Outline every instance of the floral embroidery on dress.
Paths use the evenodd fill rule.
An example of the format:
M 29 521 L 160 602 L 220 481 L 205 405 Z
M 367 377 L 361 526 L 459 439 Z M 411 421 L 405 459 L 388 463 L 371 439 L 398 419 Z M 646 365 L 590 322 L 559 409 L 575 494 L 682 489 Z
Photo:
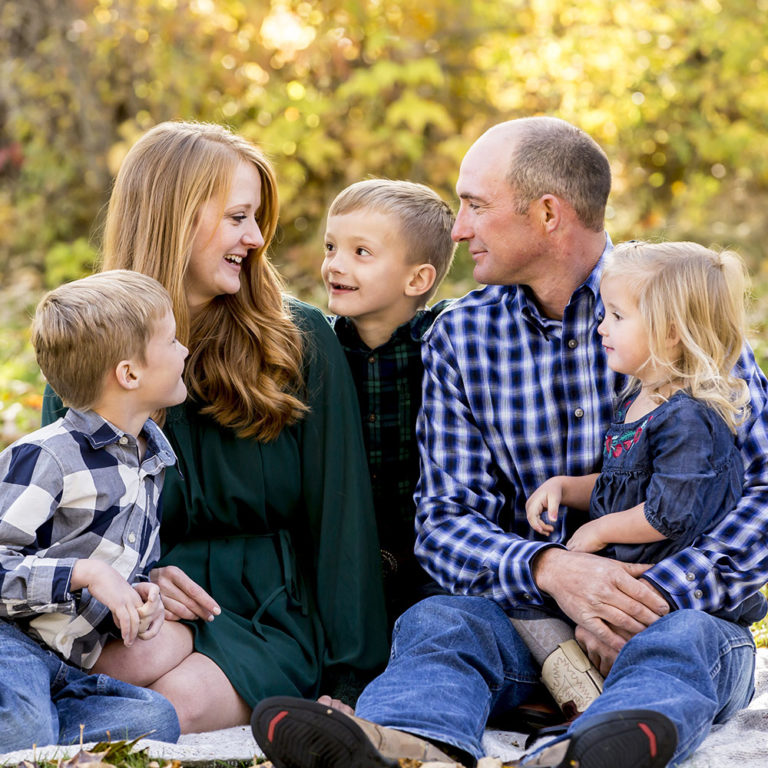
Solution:
M 634 429 L 627 430 L 617 435 L 607 435 L 604 443 L 603 454 L 606 457 L 612 456 L 617 459 L 624 451 L 629 451 L 631 447 L 637 443 L 645 427 L 652 419 L 654 415 L 650 415 L 642 424 Z

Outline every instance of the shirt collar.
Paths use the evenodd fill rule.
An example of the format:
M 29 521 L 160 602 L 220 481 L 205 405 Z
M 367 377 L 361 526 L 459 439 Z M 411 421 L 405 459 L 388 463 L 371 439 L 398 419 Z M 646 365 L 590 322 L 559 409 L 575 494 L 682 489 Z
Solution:
M 562 319 L 553 319 L 542 316 L 530 291 L 526 286 L 520 286 L 520 290 L 516 292 L 515 298 L 520 312 L 527 322 L 548 337 L 552 335 L 559 337 L 562 326 Z M 594 300 L 594 314 L 596 319 L 601 322 L 604 315 L 604 311 L 599 291 L 604 262 L 607 255 L 614 248 L 610 237 L 606 231 L 605 236 L 605 246 L 595 266 L 585 280 L 574 292 L 568 305 L 577 301 L 580 295 L 587 291 L 591 293 Z
M 88 441 L 94 449 L 101 449 L 108 445 L 117 443 L 124 437 L 134 440 L 133 436 L 127 434 L 109 422 L 93 410 L 81 411 L 70 407 L 64 418 L 70 427 L 81 433 Z M 147 441 L 147 450 L 143 461 L 155 456 L 165 466 L 170 466 L 176 463 L 176 457 L 167 439 L 155 422 L 149 419 L 143 425 L 142 430 Z
M 421 309 L 412 318 L 399 326 L 394 330 L 388 341 L 381 345 L 378 349 L 402 340 L 411 339 L 415 341 L 420 341 L 433 322 L 433 309 Z M 368 350 L 370 349 L 361 339 L 354 323 L 350 318 L 343 316 L 334 316 L 329 319 L 336 332 L 340 342 L 347 347 Z

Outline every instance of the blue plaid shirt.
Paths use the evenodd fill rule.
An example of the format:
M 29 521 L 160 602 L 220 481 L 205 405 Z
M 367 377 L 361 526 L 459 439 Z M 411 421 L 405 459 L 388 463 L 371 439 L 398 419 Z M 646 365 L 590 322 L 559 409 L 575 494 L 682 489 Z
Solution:
M 111 425 L 93 411 L 81 412 L 71 408 L 64 417 L 16 442 L 0 454 L 0 615 L 17 621 L 23 630 L 37 637 L 75 665 L 88 669 L 95 663 L 112 627 L 109 610 L 84 589 L 79 596 L 70 591 L 71 571 L 77 559 L 96 558 L 110 563 L 130 584 L 144 580 L 160 553 L 158 504 L 164 477 L 164 469 L 176 461 L 172 448 L 158 427 L 149 419 L 142 428 L 148 446 L 141 462 L 136 439 Z
M 423 351 L 425 370 L 423 404 L 417 427 L 423 469 L 417 491 L 417 556 L 431 575 L 452 593 L 487 596 L 506 609 L 544 604 L 531 572 L 532 559 L 545 547 L 564 543 L 566 519 L 578 514 L 571 510 L 559 516 L 556 530 L 549 539 L 534 532 L 526 522 L 525 501 L 542 482 L 554 475 L 583 475 L 600 470 L 602 440 L 625 380 L 608 367 L 597 329 L 605 313 L 598 293 L 603 257 L 588 278 L 573 294 L 561 321 L 543 317 L 525 286 L 490 286 L 472 292 L 443 312 L 426 336 Z M 768 384 L 749 349 L 745 349 L 737 369 L 749 383 L 753 412 L 737 438 L 746 469 L 744 495 L 738 506 L 707 534 L 700 536 L 691 546 L 653 566 L 645 575 L 677 608 L 695 608 L 712 612 L 736 607 L 768 581 Z M 613 246 L 607 237 L 605 253 Z

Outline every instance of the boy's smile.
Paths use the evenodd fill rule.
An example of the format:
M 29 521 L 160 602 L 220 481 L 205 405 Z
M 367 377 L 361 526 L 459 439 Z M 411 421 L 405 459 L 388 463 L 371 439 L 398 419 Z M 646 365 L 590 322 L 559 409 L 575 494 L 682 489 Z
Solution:
M 325 256 L 321 271 L 328 294 L 328 306 L 331 313 L 352 318 L 363 341 L 370 346 L 372 342 L 384 343 L 398 326 L 411 319 L 419 307 L 420 299 L 408 292 L 408 286 L 418 266 L 409 260 L 407 243 L 401 232 L 398 219 L 395 215 L 368 209 L 361 209 L 342 214 L 328 216 L 325 239 Z

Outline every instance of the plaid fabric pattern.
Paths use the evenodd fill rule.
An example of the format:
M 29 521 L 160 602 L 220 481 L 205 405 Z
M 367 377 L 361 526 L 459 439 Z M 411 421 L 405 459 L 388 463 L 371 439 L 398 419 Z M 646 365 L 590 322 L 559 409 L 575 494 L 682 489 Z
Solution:
M 603 260 L 573 295 L 561 321 L 543 318 L 523 286 L 491 286 L 472 292 L 444 312 L 425 337 L 423 349 L 425 369 L 423 406 L 417 427 L 423 469 L 417 492 L 417 557 L 436 580 L 453 593 L 487 596 L 506 609 L 544 604 L 532 577 L 531 560 L 542 548 L 566 541 L 566 519 L 580 513 L 561 514 L 550 540 L 532 532 L 523 511 L 526 499 L 545 479 L 558 474 L 580 475 L 600 471 L 602 441 L 624 380 L 608 368 L 597 329 L 604 312 L 598 289 Z M 768 384 L 747 348 L 738 366 L 752 394 L 752 415 L 738 435 L 746 469 L 745 495 L 735 511 L 690 547 L 652 567 L 646 576 L 678 606 L 713 611 L 738 605 L 768 580 Z
M 147 579 L 148 570 L 159 557 L 159 499 L 166 467 L 176 462 L 172 449 L 158 427 L 149 419 L 142 428 L 148 447 L 140 463 L 136 439 L 112 426 L 93 411 L 83 412 L 72 409 L 61 419 L 17 441 L 0 454 L 0 616 L 17 620 L 23 629 L 36 636 L 75 665 L 86 668 L 92 667 L 106 639 L 105 622 L 111 628 L 110 611 L 83 590 L 80 596 L 69 591 L 71 571 L 77 559 L 96 558 L 108 562 L 130 583 Z
M 397 328 L 386 343 L 372 350 L 361 340 L 352 320 L 343 316 L 329 318 L 345 352 L 356 387 L 376 509 L 377 521 L 382 547 L 396 553 L 404 547 L 411 553 L 414 534 L 413 522 L 415 511 L 413 494 L 419 475 L 419 457 L 415 434 L 415 424 L 421 401 L 423 366 L 421 355 L 421 339 L 439 313 L 449 302 L 443 301 L 431 308 L 420 311 L 408 322 Z

